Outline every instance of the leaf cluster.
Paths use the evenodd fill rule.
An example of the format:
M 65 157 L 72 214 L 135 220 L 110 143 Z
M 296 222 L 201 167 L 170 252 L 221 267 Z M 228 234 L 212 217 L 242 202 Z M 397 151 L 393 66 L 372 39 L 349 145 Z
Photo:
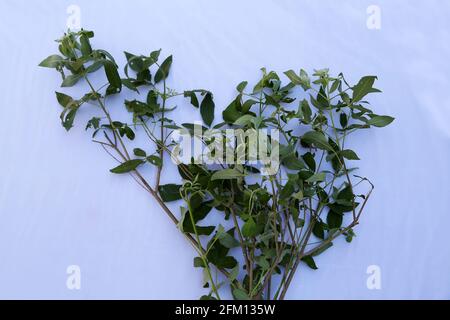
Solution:
M 300 263 L 317 270 L 315 257 L 331 247 L 337 237 L 343 237 L 350 243 L 355 236 L 354 229 L 359 223 L 362 212 L 374 186 L 368 179 L 355 175 L 354 161 L 361 160 L 356 151 L 348 147 L 348 139 L 356 132 L 374 127 L 385 127 L 394 120 L 391 116 L 375 114 L 366 100 L 369 95 L 381 91 L 374 87 L 376 76 L 364 76 L 354 85 L 350 85 L 342 73 L 332 77 L 328 69 L 317 70 L 310 76 L 305 70 L 284 72 L 285 79 L 275 72 L 262 69 L 262 76 L 252 89 L 245 80 L 236 87 L 236 97 L 223 109 L 221 122 L 214 126 L 215 110 L 214 96 L 210 91 L 202 89 L 176 91 L 166 86 L 173 60 L 172 55 L 160 60 L 161 50 L 152 51 L 149 55 L 138 55 L 125 52 L 126 62 L 122 74 L 112 55 L 105 50 L 93 49 L 91 42 L 94 32 L 82 30 L 78 32 L 69 32 L 58 40 L 59 54 L 48 56 L 39 66 L 56 69 L 62 76 L 62 87 L 71 87 L 84 80 L 91 90 L 78 98 L 56 91 L 56 99 L 63 109 L 60 117 L 63 126 L 67 131 L 73 127 L 77 112 L 84 106 L 95 108 L 99 113 L 86 123 L 86 130 L 93 130 L 93 140 L 119 163 L 109 171 L 116 174 L 129 174 L 152 196 L 194 247 L 198 254 L 193 265 L 204 273 L 204 286 L 209 291 L 202 299 L 220 299 L 221 287 L 228 287 L 235 299 L 283 299 Z M 227 144 L 227 136 L 219 130 L 228 128 L 245 130 L 276 129 L 282 134 L 278 144 L 271 138 L 266 151 L 270 153 L 278 147 L 280 165 L 276 173 L 268 176 L 260 174 L 264 165 L 256 165 L 250 160 L 239 161 L 237 148 L 233 150 L 236 162 L 215 164 L 197 163 L 178 164 L 179 181 L 164 185 L 160 183 L 166 157 L 171 155 L 174 147 L 169 138 L 173 131 L 184 127 L 194 135 L 195 124 L 186 123 L 179 125 L 168 116 L 176 109 L 170 105 L 172 97 L 183 96 L 191 106 L 199 111 L 204 124 L 202 130 L 217 129 Z M 136 93 L 136 99 L 123 101 L 123 105 L 130 115 L 130 120 L 113 119 L 107 105 L 108 96 L 120 94 L 124 88 Z M 105 84 L 96 89 L 88 77 L 97 72 L 104 72 Z M 148 138 L 148 145 L 130 148 L 130 144 L 138 133 Z M 165 203 L 182 202 L 180 214 L 173 213 Z M 152 168 L 154 185 L 141 172 L 144 166 Z M 200 136 L 205 147 L 215 146 L 215 140 L 207 136 Z M 244 140 L 245 149 L 250 150 L 249 140 Z M 359 193 L 358 189 L 366 185 L 365 192 Z M 214 221 L 206 226 L 203 220 Z

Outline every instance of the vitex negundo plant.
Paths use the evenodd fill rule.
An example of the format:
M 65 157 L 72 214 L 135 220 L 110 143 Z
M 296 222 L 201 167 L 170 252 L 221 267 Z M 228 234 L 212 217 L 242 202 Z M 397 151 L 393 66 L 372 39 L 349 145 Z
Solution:
M 311 78 L 303 69 L 298 73 L 291 70 L 284 73 L 289 81 L 284 85 L 277 73 L 262 69 L 262 78 L 250 91 L 245 81 L 237 86 L 237 96 L 222 113 L 223 121 L 213 129 L 237 128 L 245 130 L 254 129 L 278 129 L 281 137 L 278 146 L 280 165 L 274 174 L 263 176 L 257 166 L 241 161 L 217 165 L 193 162 L 175 164 L 181 177 L 177 184 L 160 184 L 161 175 L 175 146 L 170 137 L 174 130 L 185 128 L 192 132 L 198 125 L 203 130 L 210 128 L 214 120 L 215 106 L 212 93 L 204 89 L 178 92 L 168 87 L 167 80 L 172 63 L 172 55 L 160 62 L 160 50 L 151 52 L 148 56 L 124 52 L 127 60 L 122 78 L 114 58 L 105 50 L 93 49 L 90 42 L 94 35 L 92 31 L 67 32 L 59 41 L 59 54 L 52 55 L 41 62 L 40 66 L 55 69 L 62 75 L 62 87 L 70 87 L 84 81 L 90 89 L 84 96 L 76 98 L 56 91 L 56 99 L 63 109 L 60 117 L 64 129 L 70 130 L 81 107 L 97 109 L 99 114 L 87 122 L 86 129 L 93 130 L 93 141 L 103 148 L 118 164 L 111 172 L 117 174 L 128 174 L 151 195 L 192 245 L 198 254 L 194 261 L 194 266 L 202 269 L 204 275 L 203 286 L 207 291 L 201 299 L 220 299 L 225 289 L 229 288 L 234 299 L 284 299 L 300 263 L 317 270 L 314 258 L 332 246 L 334 240 L 342 236 L 350 243 L 355 235 L 353 228 L 359 224 L 361 215 L 374 187 L 368 179 L 354 174 L 355 168 L 349 166 L 349 161 L 359 160 L 357 153 L 345 146 L 350 135 L 363 129 L 386 126 L 393 121 L 393 117 L 374 114 L 364 99 L 368 94 L 381 91 L 373 87 L 376 76 L 365 76 L 355 85 L 348 84 L 342 73 L 333 78 L 327 69 L 316 70 Z M 185 96 L 191 105 L 199 110 L 205 127 L 197 124 L 185 124 L 178 126 L 170 117 L 174 110 L 168 102 L 176 96 Z M 124 87 L 136 93 L 136 100 L 124 100 L 124 105 L 131 115 L 129 120 L 113 119 L 108 106 L 108 97 L 120 95 Z M 137 133 L 144 135 L 150 144 L 131 150 L 129 145 Z M 104 85 L 96 88 L 89 78 L 96 72 L 104 73 L 106 80 Z M 180 215 L 173 213 L 165 203 L 179 201 L 183 203 Z M 152 182 L 141 172 L 144 165 L 152 168 Z M 216 223 L 209 226 L 199 225 L 209 214 Z M 205 145 L 211 145 L 211 137 L 199 136 Z M 273 148 L 276 143 L 267 143 L 267 149 Z M 357 192 L 357 188 L 364 188 L 366 192 Z M 244 139 L 244 146 L 248 148 L 248 140 Z

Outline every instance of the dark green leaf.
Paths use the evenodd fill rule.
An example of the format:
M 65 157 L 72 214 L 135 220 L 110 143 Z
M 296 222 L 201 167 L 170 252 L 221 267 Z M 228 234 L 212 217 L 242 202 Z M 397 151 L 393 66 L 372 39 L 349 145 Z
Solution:
M 393 122 L 394 118 L 389 116 L 374 116 L 366 123 L 377 127 L 384 127 L 388 125 Z
M 302 157 L 305 162 L 311 171 L 315 172 L 316 168 L 316 164 L 314 156 L 311 152 L 306 152 Z
M 114 173 L 119 174 L 127 173 L 134 170 L 145 161 L 141 160 L 142 159 L 134 159 L 125 162 L 118 166 L 110 170 L 110 172 Z
M 226 247 L 232 249 L 230 248 L 238 247 L 240 244 L 234 237 L 230 232 L 225 232 L 222 226 L 219 226 L 219 228 L 216 235 L 221 244 Z
M 94 117 L 90 119 L 87 124 L 85 129 L 88 130 L 86 129 L 92 128 L 97 129 L 99 128 L 100 122 L 101 119 L 97 117 Z
M 73 124 L 78 108 L 69 108 L 71 107 L 67 108 L 62 112 L 60 117 L 62 122 L 62 126 L 68 131 L 73 127 Z
M 155 83 L 157 83 L 165 79 L 166 79 L 169 74 L 170 69 L 172 62 L 172 55 L 168 57 L 164 60 L 164 61 L 160 66 L 155 75 L 154 79 Z
M 340 155 L 345 158 L 349 160 L 360 160 L 356 153 L 353 150 L 347 149 L 339 152 Z
M 196 92 L 192 91 L 185 91 L 184 93 L 184 97 L 190 97 L 190 102 L 193 106 L 197 108 L 199 107 L 199 103 L 198 99 L 196 95 Z
M 61 85 L 61 87 L 71 87 L 75 85 L 82 77 L 82 75 L 73 74 L 66 77 L 63 81 Z
M 320 182 L 324 181 L 326 177 L 326 173 L 324 172 L 319 172 L 321 173 L 317 173 L 308 178 L 308 179 L 305 181 L 309 183 Z
M 283 158 L 282 163 L 286 168 L 293 170 L 300 170 L 305 168 L 305 166 L 303 162 L 293 153 L 292 153 L 287 156 Z
M 222 115 L 225 122 L 233 124 L 236 120 L 240 118 L 243 114 L 239 111 L 237 107 L 238 99 L 234 99 L 229 105 L 223 112 Z
M 211 263 L 220 268 L 224 268 L 229 269 L 233 268 L 238 264 L 235 258 L 231 256 L 227 256 L 230 249 L 224 246 L 218 241 L 213 241 L 216 239 L 212 239 L 208 244 L 209 251 L 207 255 L 207 260 Z M 231 232 L 232 230 L 228 231 Z
M 290 79 L 290 81 L 296 85 L 300 85 L 301 84 L 301 80 L 299 76 L 293 70 L 289 70 L 283 73 Z
M 108 81 L 112 87 L 120 90 L 122 85 L 121 79 L 117 70 L 116 65 L 112 62 L 108 60 L 104 60 L 104 65 L 105 71 Z
M 310 256 L 304 256 L 301 260 L 307 264 L 310 268 L 315 270 L 318 269 L 313 258 Z
M 76 104 L 72 97 L 69 96 L 63 93 L 57 92 L 56 93 L 57 100 L 60 105 L 65 108 L 72 106 L 75 106 Z
M 343 112 L 340 115 L 340 123 L 342 128 L 346 128 L 348 123 L 348 119 L 347 115 Z
M 245 223 L 242 228 L 242 235 L 245 237 L 254 237 L 262 232 L 263 230 L 262 226 L 255 223 L 254 219 L 251 216 Z
M 237 288 L 233 290 L 233 295 L 236 300 L 250 300 L 249 296 L 248 295 L 244 290 Z
M 301 87 L 305 90 L 309 90 L 307 89 L 311 88 L 310 80 L 306 72 L 302 69 L 300 72 L 300 75 L 297 75 L 293 70 L 289 70 L 283 73 L 290 79 L 293 84 L 303 86 Z
M 194 260 L 194 267 L 199 268 L 199 267 L 201 268 L 205 268 L 205 264 L 202 258 L 200 257 L 195 257 Z
M 246 81 L 242 81 L 244 82 L 239 83 L 237 87 L 236 88 L 237 91 L 241 93 L 243 92 L 248 84 L 248 82 Z
M 147 161 L 152 164 L 158 167 L 161 167 L 162 165 L 162 159 L 158 156 L 154 155 L 150 155 L 152 156 L 147 157 Z
M 83 56 L 88 56 L 92 53 L 92 49 L 89 40 L 89 38 L 85 35 L 84 34 L 80 36 L 80 45 L 81 45 L 80 49 L 82 53 Z
M 138 56 L 135 55 L 128 52 L 124 52 L 125 55 L 127 59 L 128 64 L 132 70 L 136 72 L 140 72 L 144 70 L 144 62 L 142 57 Z
M 135 148 L 133 151 L 135 156 L 142 157 L 146 157 L 146 152 L 143 150 L 139 148 Z
M 324 239 L 325 234 L 324 231 L 324 224 L 320 221 L 316 220 L 313 227 L 313 234 L 317 237 L 321 239 Z
M 312 119 L 312 111 L 307 100 L 305 99 L 303 99 L 300 104 L 299 109 L 300 112 L 299 113 L 301 112 L 302 118 L 304 123 L 310 123 Z
M 316 131 L 309 131 L 302 136 L 302 141 L 305 143 L 310 144 L 314 144 L 317 148 L 330 151 L 334 151 L 330 145 L 327 140 L 327 139 L 323 133 Z
M 379 90 L 374 88 L 373 87 L 374 81 L 378 78 L 375 76 L 366 76 L 362 78 L 361 78 L 357 85 L 356 84 L 353 88 L 353 96 L 352 98 L 354 103 L 358 102 L 368 94 L 372 92 L 379 92 Z
M 175 201 L 181 199 L 181 196 L 179 191 L 181 187 L 181 185 L 171 184 L 166 184 L 168 185 L 163 185 L 159 186 L 159 193 L 161 197 L 161 198 L 164 202 L 168 202 Z
M 41 67 L 52 68 L 56 68 L 61 65 L 64 60 L 64 58 L 58 55 L 51 55 L 42 61 L 39 65 Z
M 93 63 L 86 68 L 86 73 L 92 73 L 100 69 L 103 65 L 103 61 L 97 61 Z
M 214 118 L 215 105 L 213 101 L 212 94 L 208 92 L 205 96 L 200 106 L 200 111 L 203 121 L 207 126 L 211 126 L 212 122 L 213 122 Z
M 246 176 L 242 173 L 235 169 L 223 169 L 225 170 L 217 171 L 212 175 L 211 179 L 212 181 L 217 180 L 224 180 L 235 179 L 244 177 Z
M 327 219 L 327 223 L 330 229 L 336 229 L 341 227 L 343 220 L 343 215 L 335 212 L 331 210 L 328 212 Z
M 316 250 L 314 252 L 311 256 L 314 257 L 319 255 L 325 251 L 333 246 L 333 243 L 332 242 L 328 242 L 328 243 L 320 247 Z

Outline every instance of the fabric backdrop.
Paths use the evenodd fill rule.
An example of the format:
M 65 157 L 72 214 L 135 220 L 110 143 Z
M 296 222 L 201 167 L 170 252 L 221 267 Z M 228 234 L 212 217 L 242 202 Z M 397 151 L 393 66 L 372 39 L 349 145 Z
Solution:
M 360 173 L 372 179 L 376 187 L 367 207 L 353 243 L 349 245 L 342 239 L 336 242 L 334 248 L 317 258 L 318 271 L 301 268 L 288 295 L 290 299 L 347 298 L 378 299 L 450 298 L 450 253 L 448 235 L 450 220 L 450 20 L 450 1 L 355 0 L 351 1 L 296 1 L 292 0 L 226 1 L 112 1 L 0 0 L 0 89 L 0 298 L 197 298 L 205 292 L 200 287 L 202 273 L 191 265 L 195 253 L 153 200 L 128 177 L 111 175 L 108 171 L 115 163 L 91 142 L 80 120 L 69 134 L 59 125 L 59 107 L 53 95 L 61 80 L 55 72 L 36 67 L 41 60 L 56 51 L 54 40 L 65 32 L 71 4 L 79 7 L 82 27 L 95 31 L 94 45 L 109 51 L 123 64 L 123 50 L 145 54 L 162 47 L 164 56 L 174 54 L 174 61 L 169 82 L 174 89 L 205 87 L 215 93 L 216 118 L 235 94 L 234 86 L 244 79 L 253 82 L 259 77 L 261 66 L 276 71 L 329 68 L 334 73 L 344 72 L 353 83 L 364 75 L 378 75 L 377 87 L 384 91 L 369 99 L 376 113 L 393 115 L 396 121 L 387 128 L 370 130 L 354 137 L 352 143 L 361 158 Z M 67 266 L 78 265 L 81 271 L 81 290 L 69 290 L 66 285 Z M 180 106 L 174 118 L 185 121 L 200 120 L 190 108 Z M 366 283 L 374 269 L 381 278 L 381 288 L 372 288 Z M 163 182 L 175 182 L 176 172 L 167 172 Z M 371 20 L 378 9 L 382 20 Z

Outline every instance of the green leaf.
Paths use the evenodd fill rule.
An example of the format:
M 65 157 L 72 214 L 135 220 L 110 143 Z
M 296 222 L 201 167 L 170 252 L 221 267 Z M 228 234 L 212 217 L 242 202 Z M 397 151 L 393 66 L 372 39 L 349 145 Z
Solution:
M 366 123 L 377 127 L 384 127 L 388 125 L 393 122 L 395 118 L 388 116 L 374 116 Z
M 329 151 L 333 151 L 333 149 L 329 143 L 328 142 L 326 137 L 323 133 L 316 131 L 309 131 L 302 136 L 302 141 L 305 143 L 310 144 L 314 144 L 317 148 Z
M 250 100 L 245 101 L 243 105 L 242 106 L 242 113 L 248 113 L 253 105 L 258 103 L 258 101 L 252 99 L 248 99 Z
M 305 99 L 304 99 L 300 102 L 299 109 L 299 113 L 298 111 L 299 116 L 302 116 L 303 122 L 306 123 L 310 123 L 312 119 L 312 111 L 307 100 Z
M 184 97 L 190 97 L 190 102 L 194 107 L 198 108 L 199 106 L 199 102 L 196 95 L 196 92 L 192 91 L 185 91 L 184 93 Z
M 248 82 L 246 81 L 242 81 L 244 82 L 239 83 L 237 87 L 236 88 L 237 91 L 241 93 L 243 92 L 248 84 Z
M 314 172 L 316 169 L 316 164 L 314 155 L 310 152 L 306 152 L 302 157 L 305 162 L 309 168 L 310 170 Z
M 203 121 L 207 126 L 211 126 L 212 122 L 213 122 L 214 118 L 215 105 L 213 101 L 212 94 L 208 92 L 205 96 L 200 106 L 200 111 Z
M 246 237 L 254 237 L 262 232 L 262 230 L 263 226 L 261 226 L 255 223 L 254 219 L 251 216 L 245 223 L 242 228 L 242 235 Z
M 152 51 L 149 56 L 153 63 L 157 62 L 159 58 L 161 51 L 161 49 L 153 51 Z
M 39 65 L 41 67 L 52 68 L 56 68 L 61 65 L 64 60 L 64 58 L 58 55 L 50 55 L 50 56 L 43 60 Z
M 226 232 L 225 231 L 222 225 L 219 225 L 219 227 L 216 235 L 221 244 L 227 248 L 231 248 L 238 247 L 240 244 L 230 233 Z
M 70 107 L 72 104 L 73 106 L 76 104 L 72 97 L 69 96 L 63 93 L 58 92 L 54 92 L 56 93 L 57 100 L 60 105 L 65 108 Z
M 283 200 L 289 198 L 295 191 L 295 187 L 296 183 L 294 182 L 295 181 L 289 180 L 284 186 L 279 195 L 280 200 Z
M 195 227 L 195 231 L 194 230 L 192 226 L 192 222 L 190 220 L 189 213 L 186 213 L 186 216 L 183 221 L 185 226 L 184 226 L 182 231 L 186 233 L 196 234 L 195 233 L 195 232 L 196 231 L 198 235 L 209 235 L 214 231 L 215 227 L 213 226 L 197 226 Z
M 293 70 L 289 70 L 283 73 L 289 78 L 292 83 L 296 85 L 300 85 L 301 84 L 301 80 L 299 76 Z
M 198 124 L 184 123 L 181 125 L 188 130 L 191 135 L 197 134 L 201 134 L 209 129 L 203 126 Z
M 165 202 L 170 202 L 175 201 L 181 199 L 181 196 L 179 191 L 181 187 L 181 185 L 171 184 L 166 184 L 168 185 L 163 185 L 159 186 L 159 193 L 161 197 L 161 199 Z
M 146 157 L 146 152 L 143 150 L 139 148 L 135 148 L 133 151 L 135 156 L 142 157 Z
M 349 160 L 360 160 L 360 159 L 354 151 L 349 149 L 347 149 L 339 152 L 340 155 L 345 158 Z
M 293 170 L 300 170 L 305 168 L 305 166 L 303 162 L 293 153 L 292 153 L 287 156 L 283 158 L 282 163 L 286 168 Z
M 207 204 L 209 203 L 202 203 L 201 197 L 198 197 L 199 201 L 197 205 L 195 202 L 197 200 L 193 200 L 197 197 L 193 196 L 190 200 L 192 211 L 193 212 L 189 212 L 186 208 L 182 208 L 182 215 L 180 223 L 181 229 L 183 232 L 188 233 L 195 234 L 195 231 L 200 235 L 210 235 L 214 231 L 215 227 L 213 226 L 199 226 L 195 225 L 195 230 L 192 223 L 191 214 L 195 224 L 199 221 L 205 218 L 212 209 L 213 208 Z
M 100 69 L 103 65 L 103 61 L 97 61 L 93 63 L 86 68 L 86 73 L 92 73 Z
M 353 96 L 352 98 L 354 103 L 358 102 L 368 94 L 372 92 L 379 92 L 379 90 L 374 88 L 373 87 L 374 81 L 378 78 L 375 76 L 366 76 L 362 78 L 361 78 L 357 85 L 356 84 L 353 88 Z
M 235 99 L 229 104 L 227 108 L 223 111 L 222 116 L 225 122 L 233 124 L 233 123 L 243 115 L 238 109 L 237 107 L 238 99 Z
M 343 215 L 339 213 L 337 213 L 332 210 L 331 209 L 328 213 L 327 218 L 327 223 L 330 229 L 336 229 L 341 227 L 343 220 Z
M 220 241 L 216 241 L 212 238 L 208 244 L 208 249 L 207 260 L 214 265 L 220 268 L 224 268 L 229 269 L 233 268 L 238 264 L 235 258 L 231 256 L 227 256 L 230 249 L 222 245 Z
M 301 190 L 296 193 L 292 194 L 292 198 L 296 199 L 300 201 L 303 200 L 303 193 Z
M 87 123 L 85 130 L 86 130 L 90 128 L 98 129 L 100 124 L 101 119 L 97 117 L 92 117 Z
M 255 122 L 256 118 L 253 115 L 247 114 L 238 118 L 234 123 L 234 125 L 243 126 L 250 124 Z
M 348 123 L 348 119 L 347 114 L 346 115 L 343 111 L 340 115 L 340 116 L 339 120 L 342 128 L 346 128 Z
M 319 255 L 333 246 L 333 242 L 330 242 L 326 244 L 315 251 L 314 252 L 311 256 L 314 257 Z
M 314 259 L 310 256 L 304 256 L 301 260 L 307 264 L 310 268 L 315 270 L 318 269 L 318 268 L 315 263 Z
M 345 200 L 349 202 L 350 202 L 354 199 L 354 195 L 352 191 L 352 187 L 349 185 L 348 185 L 345 187 L 337 194 L 336 199 L 341 200 Z
M 291 80 L 292 83 L 296 85 L 300 85 L 305 91 L 311 88 L 310 80 L 307 73 L 303 69 L 300 71 L 300 75 L 297 75 L 293 70 L 289 70 L 283 73 Z
M 122 84 L 121 79 L 117 70 L 116 66 L 112 61 L 106 60 L 105 59 L 104 64 L 105 71 L 108 81 L 112 87 L 117 89 L 121 89 Z
M 134 140 L 135 136 L 135 134 L 134 132 L 129 126 L 125 125 L 119 128 L 119 133 L 123 138 L 124 134 L 129 140 Z
M 300 72 L 301 85 L 302 87 L 305 91 L 311 88 L 310 80 L 308 75 L 305 70 L 301 69 Z
M 110 172 L 114 173 L 119 174 L 127 173 L 134 170 L 145 161 L 141 160 L 142 159 L 132 159 L 134 160 L 129 160 L 110 170 Z
M 80 48 L 81 51 L 83 56 L 89 56 L 92 52 L 92 50 L 89 39 L 86 35 L 84 35 L 84 34 L 80 36 L 80 43 L 81 47 Z
M 228 281 L 232 282 L 238 277 L 239 273 L 239 265 L 237 264 L 231 271 L 228 277 Z
M 64 108 L 66 109 L 62 112 L 60 117 L 62 122 L 62 126 L 68 131 L 73 127 L 73 124 L 78 108 Z
M 155 83 L 157 83 L 165 79 L 166 79 L 169 74 L 170 69 L 172 62 L 172 55 L 170 55 L 170 56 L 166 58 L 157 71 L 154 78 Z
M 250 300 L 249 296 L 248 295 L 244 290 L 237 288 L 233 290 L 233 295 L 236 300 Z
M 200 257 L 195 257 L 194 260 L 194 267 L 199 268 L 205 268 L 205 264 L 202 258 Z
M 212 181 L 217 180 L 227 180 L 240 178 L 245 177 L 245 174 L 242 173 L 235 169 L 226 169 L 218 171 L 217 171 L 212 175 L 211 179 Z
M 61 85 L 61 87 L 71 87 L 75 85 L 82 77 L 82 75 L 73 74 L 66 77 L 63 81 Z
M 347 205 L 343 204 L 340 204 L 337 202 L 335 203 L 328 204 L 328 207 L 335 212 L 338 213 L 350 212 L 351 211 L 359 205 L 359 203 L 355 202 L 354 207 L 352 203 L 351 203 Z
M 144 62 L 142 57 L 138 56 L 135 55 L 128 52 L 124 52 L 125 56 L 126 56 L 128 65 L 132 70 L 136 72 L 140 72 L 144 70 Z
M 316 220 L 314 224 L 313 230 L 313 234 L 317 237 L 321 239 L 324 239 L 325 234 L 324 229 L 324 225 L 322 221 Z
M 341 80 L 338 79 L 334 80 L 334 81 L 331 87 L 329 92 L 332 93 L 338 89 L 338 86 L 339 88 L 341 84 Z
M 158 167 L 161 167 L 162 165 L 162 160 L 159 156 L 153 155 L 150 156 L 146 158 L 148 162 Z
M 320 182 L 324 181 L 326 177 L 326 173 L 325 172 L 322 172 L 315 174 L 310 177 L 306 180 L 306 182 L 311 183 L 316 182 Z

